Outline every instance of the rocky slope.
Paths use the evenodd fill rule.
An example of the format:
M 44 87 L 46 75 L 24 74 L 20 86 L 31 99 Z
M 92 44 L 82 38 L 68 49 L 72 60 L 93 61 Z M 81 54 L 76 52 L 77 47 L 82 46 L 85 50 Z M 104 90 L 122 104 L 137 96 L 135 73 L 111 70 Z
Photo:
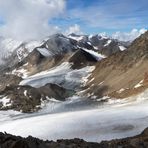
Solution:
M 148 77 L 147 73 L 148 73 L 147 69 L 148 61 L 148 32 L 145 33 L 138 38 L 131 44 L 127 50 L 120 52 L 118 52 L 112 55 L 107 58 L 102 60 L 96 64 L 96 67 L 92 74 L 89 78 L 89 81 L 87 85 L 89 94 L 92 94 L 100 97 L 107 96 L 114 98 L 126 98 L 132 95 L 135 95 L 145 90 L 148 86 Z
M 3 110 L 13 109 L 19 111 L 28 112 L 32 112 L 36 111 L 41 108 L 41 104 L 45 102 L 43 101 L 50 101 L 50 98 L 54 98 L 58 101 L 65 101 L 66 98 L 70 97 L 73 93 L 73 92 L 55 84 L 51 84 L 49 83 L 39 88 L 35 88 L 27 85 L 23 86 L 17 86 L 15 85 L 7 86 L 4 91 L 1 91 L 0 94 L 3 101 L 6 101 L 7 99 L 7 103 L 1 102 L 1 104 L 0 109 Z M 2 97 L 5 96 L 7 97 Z
M 136 136 L 122 139 L 117 139 L 109 141 L 103 141 L 100 143 L 87 142 L 81 139 L 63 140 L 57 140 L 56 142 L 52 141 L 43 141 L 36 138 L 34 138 L 30 136 L 26 138 L 22 138 L 17 136 L 10 135 L 6 133 L 5 134 L 1 133 L 0 134 L 0 144 L 1 148 L 120 148 L 118 147 L 125 148 L 147 148 L 148 146 L 148 129 L 145 129 L 142 133 Z

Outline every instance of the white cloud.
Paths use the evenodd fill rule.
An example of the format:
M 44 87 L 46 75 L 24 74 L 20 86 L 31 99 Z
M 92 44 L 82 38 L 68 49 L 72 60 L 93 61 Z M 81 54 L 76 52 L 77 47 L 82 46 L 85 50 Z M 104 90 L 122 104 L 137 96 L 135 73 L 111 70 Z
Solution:
M 78 34 L 82 34 L 80 26 L 77 24 L 74 25 L 69 27 L 65 32 L 65 34 L 68 34 L 66 35 L 73 33 Z
M 112 34 L 112 38 L 117 39 L 123 41 L 132 41 L 138 37 L 142 34 L 147 31 L 145 28 L 140 29 L 138 30 L 139 29 L 134 29 L 129 32 L 116 32 Z
M 0 34 L 4 36 L 20 39 L 40 38 L 47 35 L 55 33 L 59 31 L 59 29 L 57 26 L 53 26 L 49 25 L 49 22 L 52 18 L 57 17 L 64 12 L 66 1 L 64 0 L 6 0 L 2 1 L 2 0 L 0 2 L 0 16 L 4 19 L 5 23 L 3 26 L 0 26 Z

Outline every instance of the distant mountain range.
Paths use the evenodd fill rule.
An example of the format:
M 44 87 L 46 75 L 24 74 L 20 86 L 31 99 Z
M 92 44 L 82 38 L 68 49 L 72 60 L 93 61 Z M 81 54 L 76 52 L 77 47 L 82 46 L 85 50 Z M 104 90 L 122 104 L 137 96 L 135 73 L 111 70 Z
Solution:
M 42 104 L 51 101 L 64 101 L 75 96 L 92 100 L 101 101 L 104 96 L 106 102 L 110 98 L 126 98 L 141 92 L 145 90 L 148 86 L 147 79 L 147 69 L 148 33 L 148 31 L 131 43 L 129 42 L 123 42 L 104 36 L 96 35 L 92 36 L 71 34 L 67 36 L 60 34 L 56 34 L 49 37 L 42 41 L 19 42 L 14 40 L 1 38 L 0 43 L 0 109 L 3 110 L 13 109 L 18 111 L 27 112 L 33 112 L 42 108 Z

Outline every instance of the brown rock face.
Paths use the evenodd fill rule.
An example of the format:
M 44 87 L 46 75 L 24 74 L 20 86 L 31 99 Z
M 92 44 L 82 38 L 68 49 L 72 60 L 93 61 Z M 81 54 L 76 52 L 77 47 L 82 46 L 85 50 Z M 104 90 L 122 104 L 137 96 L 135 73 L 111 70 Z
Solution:
M 119 51 L 120 51 L 118 44 L 118 42 L 113 41 L 108 45 L 110 46 L 103 47 L 100 51 L 100 53 L 104 55 L 109 56 Z
M 19 83 L 22 79 L 22 78 L 15 75 L 9 74 L 3 74 L 1 75 L 0 76 L 0 91 L 4 90 L 6 87 L 7 86 L 13 85 L 12 86 L 19 84 Z
M 41 102 L 47 100 L 48 102 L 50 98 L 53 98 L 60 101 L 65 101 L 65 98 L 67 98 L 73 94 L 73 91 L 69 90 L 66 89 L 55 84 L 47 84 L 44 86 L 39 88 L 35 88 L 30 86 L 8 86 L 3 90 L 5 91 L 0 92 L 0 96 L 1 94 L 3 99 L 4 95 L 5 96 L 11 100 L 7 103 L 11 105 L 7 105 L 3 106 L 1 103 L 0 109 L 2 110 L 13 109 L 19 111 L 25 112 L 25 113 L 29 112 L 33 112 L 38 110 L 39 109 L 40 109 Z
M 128 49 L 122 52 L 119 52 L 112 55 L 107 58 L 100 61 L 96 64 L 96 68 L 93 72 L 89 79 L 93 81 L 88 82 L 89 92 L 90 93 L 95 92 L 93 93 L 99 97 L 106 95 L 117 98 L 123 98 L 131 96 L 141 92 L 145 90 L 148 86 L 146 79 L 148 71 L 147 67 L 148 63 L 148 32 L 146 32 L 146 33 L 142 35 L 134 41 Z M 136 87 L 135 86 L 139 83 L 141 83 L 140 86 Z
M 1 92 L 1 95 L 7 96 L 10 100 L 10 102 L 8 102 L 12 105 L 6 106 L 2 106 L 1 109 L 5 110 L 9 109 L 13 109 L 18 111 L 27 112 L 32 112 L 37 110 L 36 106 L 41 104 L 41 95 L 37 90 L 37 89 L 30 86 L 7 86 L 5 90 Z
M 44 86 L 39 88 L 38 90 L 42 95 L 45 100 L 46 100 L 46 96 L 48 96 L 50 98 L 56 98 L 56 99 L 61 101 L 65 101 L 65 97 L 66 98 L 72 95 L 74 92 L 70 90 L 68 90 L 58 85 L 49 83 Z

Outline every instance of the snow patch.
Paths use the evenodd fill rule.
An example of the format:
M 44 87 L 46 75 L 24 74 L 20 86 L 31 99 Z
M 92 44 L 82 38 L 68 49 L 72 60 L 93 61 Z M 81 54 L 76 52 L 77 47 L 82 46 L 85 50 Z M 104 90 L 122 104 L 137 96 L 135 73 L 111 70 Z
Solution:
M 98 86 L 102 85 L 104 82 L 105 81 L 103 81 L 99 83 Z
M 119 46 L 120 51 L 123 51 L 127 49 L 123 46 Z
M 54 98 L 49 98 L 47 95 L 46 98 L 48 101 L 56 102 L 60 102 L 62 101 L 57 100 Z
M 28 97 L 27 96 L 27 90 L 24 91 L 24 96 Z
M 87 44 L 92 45 L 91 42 L 87 42 Z
M 142 86 L 143 82 L 143 81 L 142 79 L 139 83 L 134 86 L 134 88 L 137 88 Z
M 109 45 L 112 41 L 113 40 L 108 40 L 106 44 L 103 46 L 105 47 Z
M 97 46 L 93 46 L 94 49 L 97 50 L 98 50 L 98 47 Z
M 90 66 L 88 70 L 87 68 L 87 73 L 89 73 L 87 76 L 83 77 L 82 78 L 83 86 L 85 86 L 89 79 L 88 78 L 90 77 L 91 73 L 95 68 L 95 66 Z
M 3 107 L 6 107 L 11 106 L 11 103 L 10 99 L 6 96 L 7 97 L 3 97 L 1 100 L 0 98 L 0 103 L 2 103 Z
M 101 40 L 106 39 L 108 39 L 109 38 L 105 32 L 101 32 L 103 33 L 99 33 L 98 36 L 99 37 L 101 37 Z
M 68 37 L 74 40 L 79 41 L 83 40 L 84 37 L 82 36 L 73 36 L 69 35 Z
M 93 99 L 97 99 L 97 96 L 94 95 L 90 97 Z
M 28 62 L 23 65 L 24 66 L 26 66 L 30 64 Z
M 122 88 L 116 92 L 121 93 L 126 90 L 123 88 Z
M 47 57 L 51 56 L 51 53 L 45 48 L 37 48 L 37 49 L 43 56 Z
M 113 104 L 121 104 L 126 102 L 126 100 L 122 99 L 108 99 L 107 104 L 110 104 L 108 105 Z
M 133 97 L 129 97 L 128 100 L 133 100 L 139 103 L 140 102 L 142 102 L 148 100 L 148 89 L 145 90 L 145 91 Z
M 103 97 L 96 100 L 100 102 L 101 101 L 107 100 L 111 97 L 106 96 L 103 96 Z
M 12 74 L 16 75 L 20 77 L 24 78 L 28 77 L 29 72 L 25 69 L 23 68 L 19 68 L 21 69 L 14 69 L 12 72 Z
M 89 50 L 85 48 L 82 48 L 82 49 L 90 54 L 98 61 L 104 59 L 102 58 L 106 58 L 107 57 L 103 55 L 96 52 L 92 50 Z
M 89 82 L 89 83 L 93 81 L 94 81 L 95 78 L 92 78 Z

